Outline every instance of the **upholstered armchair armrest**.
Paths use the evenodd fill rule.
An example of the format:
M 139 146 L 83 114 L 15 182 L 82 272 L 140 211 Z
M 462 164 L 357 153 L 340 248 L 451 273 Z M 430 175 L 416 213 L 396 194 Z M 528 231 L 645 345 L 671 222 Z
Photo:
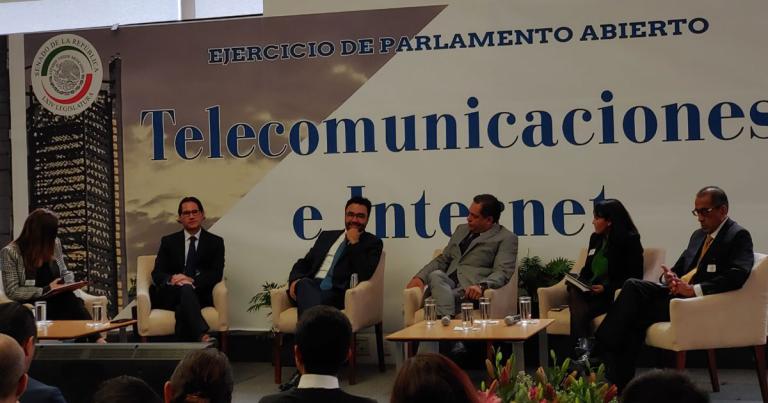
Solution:
M 219 316 L 219 322 L 220 326 L 226 327 L 228 323 L 228 291 L 225 279 L 223 279 L 215 285 L 212 292 L 214 308 L 215 308 Z
M 377 290 L 373 283 L 369 281 L 363 281 L 353 288 L 347 290 L 345 294 L 345 305 L 344 310 L 352 325 L 354 331 L 376 324 L 382 321 L 383 313 L 383 296 L 381 290 Z
M 424 294 L 422 289 L 418 287 L 413 287 L 404 289 L 403 294 L 404 300 L 404 304 L 403 308 L 404 312 L 404 321 L 406 327 L 412 325 L 415 321 L 415 314 L 421 307 L 423 303 L 423 296 Z
M 272 312 L 271 316 L 274 328 L 277 328 L 277 322 L 279 319 L 281 313 L 293 306 L 287 294 L 288 286 L 270 290 L 271 306 Z
M 724 347 L 737 347 L 761 344 L 765 343 L 765 336 L 766 322 L 759 326 L 755 326 L 755 321 L 765 321 L 764 306 L 752 303 L 750 296 L 741 290 L 724 293 L 691 298 L 677 298 L 670 300 L 670 329 L 676 340 L 685 340 L 687 346 L 693 346 L 703 349 L 717 346 Z M 725 328 L 740 330 L 736 332 L 723 331 Z
M 548 318 L 548 313 L 552 308 L 567 304 L 568 302 L 565 280 L 562 280 L 558 283 L 549 287 L 540 287 L 537 291 L 539 299 L 539 316 L 542 318 Z
M 148 290 L 144 289 L 144 290 L 137 288 L 137 293 L 136 297 L 137 303 L 137 317 L 140 334 L 146 334 L 149 330 L 149 319 L 151 308 L 151 302 Z
M 483 295 L 489 299 L 491 303 L 491 318 L 500 318 L 517 312 L 518 287 L 516 281 L 510 281 L 502 287 L 495 289 L 486 289 Z

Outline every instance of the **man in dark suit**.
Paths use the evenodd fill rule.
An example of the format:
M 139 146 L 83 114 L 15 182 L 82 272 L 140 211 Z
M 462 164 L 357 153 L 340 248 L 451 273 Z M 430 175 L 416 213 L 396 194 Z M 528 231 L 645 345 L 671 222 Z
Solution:
M 686 298 L 725 292 L 741 288 L 749 275 L 753 264 L 753 247 L 750 233 L 728 217 L 729 205 L 725 191 L 715 186 L 708 186 L 697 192 L 693 214 L 697 217 L 701 227 L 692 234 L 688 246 L 672 268 L 662 266 L 664 273 L 659 283 L 632 279 L 625 281 L 620 294 L 597 331 L 598 351 L 604 351 L 608 366 L 608 378 L 622 389 L 634 375 L 636 358 L 644 341 L 647 328 L 654 323 L 670 320 L 669 305 L 671 298 Z
M 203 229 L 201 225 L 205 218 L 203 204 L 196 197 L 185 197 L 180 201 L 178 209 L 178 222 L 182 224 L 183 230 L 163 237 L 159 249 L 152 274 L 153 282 L 150 293 L 153 306 L 162 309 L 174 310 L 176 321 L 175 329 L 178 339 L 188 341 L 209 341 L 210 337 L 206 332 L 210 329 L 201 313 L 201 308 L 213 305 L 212 294 L 213 288 L 223 277 L 225 249 L 223 239 Z
M 0 333 L 8 335 L 16 341 L 21 347 L 24 352 L 25 360 L 25 372 L 28 372 L 30 366 L 35 353 L 35 345 L 37 334 L 37 330 L 35 320 L 30 309 L 17 302 L 0 303 Z M 22 403 L 64 403 L 66 402 L 61 392 L 58 388 L 47 385 L 29 376 L 26 390 L 21 396 L 19 400 Z
M 352 335 L 351 325 L 348 319 L 336 308 L 321 305 L 309 309 L 302 315 L 298 322 L 295 335 L 294 354 L 296 365 L 302 375 L 297 388 L 286 392 L 263 397 L 259 403 L 322 402 L 347 403 L 370 403 L 375 401 L 371 399 L 351 395 L 341 390 L 336 375 L 350 352 L 350 343 Z
M 343 310 L 345 291 L 349 288 L 351 275 L 356 273 L 359 281 L 365 281 L 371 278 L 378 264 L 384 244 L 376 236 L 365 231 L 371 208 L 371 203 L 367 198 L 353 197 L 347 201 L 345 208 L 345 230 L 322 231 L 313 246 L 306 255 L 295 263 L 289 275 L 289 297 L 297 306 L 299 318 L 308 309 L 317 305 L 329 305 Z

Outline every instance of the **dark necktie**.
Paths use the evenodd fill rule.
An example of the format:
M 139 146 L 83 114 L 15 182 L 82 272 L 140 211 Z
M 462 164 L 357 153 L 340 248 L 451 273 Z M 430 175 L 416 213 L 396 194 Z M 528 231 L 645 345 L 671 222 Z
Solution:
M 325 277 L 320 284 L 320 290 L 331 290 L 332 286 L 333 273 L 335 266 L 342 255 L 347 244 L 346 239 L 342 241 L 334 255 L 331 265 Z M 343 233 L 342 236 L 346 236 Z
M 189 237 L 190 243 L 187 255 L 186 261 L 185 270 L 184 274 L 189 277 L 194 277 L 196 271 L 195 269 L 197 253 L 196 250 L 196 237 L 194 236 Z
M 469 233 L 460 243 L 459 245 L 462 256 L 463 255 L 473 240 L 479 236 L 479 234 L 475 233 Z

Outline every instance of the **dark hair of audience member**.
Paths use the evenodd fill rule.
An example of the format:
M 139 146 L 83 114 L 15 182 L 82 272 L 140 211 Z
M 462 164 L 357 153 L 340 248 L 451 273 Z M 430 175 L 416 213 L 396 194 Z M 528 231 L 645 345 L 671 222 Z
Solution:
M 319 305 L 306 310 L 298 322 L 295 335 L 296 345 L 301 355 L 304 367 L 306 373 L 325 375 L 336 375 L 347 357 L 352 335 L 351 325 L 346 316 L 337 309 L 331 306 Z
M 15 301 L 0 304 L 0 332 L 7 335 L 16 340 L 19 345 L 23 345 L 30 337 L 36 337 L 37 330 L 33 314 L 30 309 Z
M 160 397 L 144 380 L 131 376 L 123 375 L 105 381 L 100 385 L 93 397 L 93 403 L 133 403 L 137 402 L 144 403 L 163 403 Z
M 439 354 L 427 353 L 429 354 L 419 354 L 405 361 L 395 379 L 390 402 L 395 403 L 426 402 L 457 403 L 479 403 L 480 399 L 476 389 L 465 372 L 449 359 Z
M 488 194 L 481 194 L 473 197 L 473 202 L 481 205 L 481 215 L 484 217 L 492 217 L 494 223 L 498 223 L 501 214 L 505 208 L 504 204 L 498 200 L 495 196 Z
M 190 202 L 194 202 L 197 206 L 200 213 L 204 213 L 204 209 L 202 203 L 197 197 L 192 196 L 188 196 L 183 198 L 182 198 L 178 206 L 178 215 L 181 216 L 182 214 L 182 205 L 185 203 Z
M 189 354 L 178 364 L 169 381 L 173 394 L 169 400 L 174 403 L 197 402 L 220 403 L 227 403 L 231 402 L 233 387 L 233 378 L 232 369 L 226 355 L 215 349 L 196 350 Z
M 30 271 L 34 270 L 52 259 L 54 253 L 55 241 L 58 231 L 58 218 L 55 213 L 48 209 L 38 208 L 30 213 L 25 221 L 21 232 L 14 242 L 18 247 L 22 256 L 25 268 Z
M 622 394 L 621 403 L 707 403 L 710 401 L 708 394 L 700 389 L 683 372 L 672 370 L 651 370 L 640 375 L 635 378 L 627 385 Z
M 15 397 L 19 389 L 20 382 L 26 371 L 24 353 L 21 347 L 18 343 L 9 336 L 5 335 L 0 335 L 0 400 L 5 400 L 11 397 Z
M 357 204 L 365 206 L 367 210 L 368 215 L 370 215 L 371 207 L 372 209 L 372 204 L 369 199 L 359 196 L 354 196 L 347 201 L 345 205 L 345 211 L 348 206 L 352 204 Z

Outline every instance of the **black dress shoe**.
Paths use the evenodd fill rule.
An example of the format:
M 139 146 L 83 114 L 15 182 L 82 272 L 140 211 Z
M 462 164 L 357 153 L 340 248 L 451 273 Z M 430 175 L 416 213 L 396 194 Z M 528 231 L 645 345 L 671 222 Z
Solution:
M 279 390 L 282 391 L 287 391 L 291 389 L 295 388 L 298 386 L 301 375 L 297 370 L 292 376 L 289 381 L 286 382 L 280 385 L 279 386 Z

